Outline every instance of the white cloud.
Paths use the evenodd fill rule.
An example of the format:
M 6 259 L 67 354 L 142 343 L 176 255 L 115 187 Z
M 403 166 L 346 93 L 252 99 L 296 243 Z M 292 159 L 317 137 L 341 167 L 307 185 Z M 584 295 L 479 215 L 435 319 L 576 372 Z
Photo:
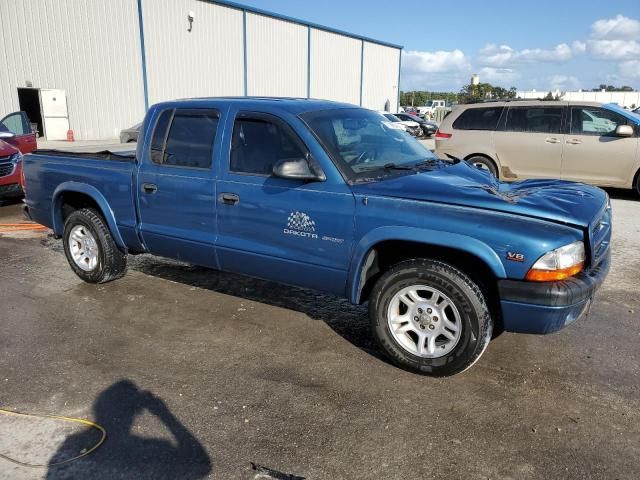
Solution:
M 469 60 L 461 50 L 457 49 L 452 51 L 437 51 L 433 52 L 421 51 L 407 51 L 402 54 L 402 90 L 427 89 L 434 89 L 453 84 L 460 85 L 468 83 L 468 79 L 460 79 L 470 74 L 471 68 Z
M 479 75 L 482 82 L 494 83 L 502 86 L 507 88 L 511 85 L 506 84 L 512 82 L 520 77 L 520 75 L 512 69 L 508 68 L 483 67 L 480 71 Z
M 470 69 L 469 63 L 464 53 L 457 49 L 452 51 L 438 51 L 434 52 L 418 51 L 408 51 L 403 54 L 403 69 L 408 73 L 418 73 L 422 74 L 461 71 Z
M 589 40 L 589 48 L 590 52 L 594 57 L 607 60 L 623 60 L 627 59 L 640 58 L 640 42 L 635 40 L 607 39 L 600 40 Z
M 629 60 L 620 63 L 618 67 L 620 73 L 623 77 L 628 78 L 640 78 L 640 60 Z
M 587 48 L 587 44 L 584 42 L 576 40 L 577 41 L 572 42 L 571 49 L 576 53 L 583 53 L 585 52 Z
M 553 90 L 574 90 L 580 87 L 580 81 L 574 76 L 557 74 L 548 78 L 548 82 Z
M 623 16 L 619 14 L 615 18 L 607 19 L 601 19 L 593 23 L 591 27 L 591 37 L 598 39 L 608 38 L 611 39 L 629 39 L 640 38 L 640 21 Z
M 503 45 L 487 44 L 480 52 L 480 62 L 487 65 L 496 67 L 523 63 L 544 62 L 562 62 L 571 59 L 574 52 L 570 46 L 564 42 L 556 46 L 552 49 L 543 49 L 539 48 L 516 50 L 507 45 Z M 577 52 L 581 52 L 585 49 L 583 42 L 574 42 Z

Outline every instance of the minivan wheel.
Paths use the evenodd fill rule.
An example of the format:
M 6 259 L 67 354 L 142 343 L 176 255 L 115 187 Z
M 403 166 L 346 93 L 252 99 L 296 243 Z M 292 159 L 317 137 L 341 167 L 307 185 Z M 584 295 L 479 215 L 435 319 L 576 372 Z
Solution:
M 71 267 L 76 275 L 86 282 L 93 283 L 105 283 L 121 277 L 126 273 L 127 265 L 127 255 L 121 252 L 116 245 L 109 230 L 100 214 L 89 207 L 72 212 L 65 221 L 63 237 L 64 252 Z
M 463 371 L 472 366 L 480 357 L 488 345 L 492 335 L 493 323 L 485 298 L 480 288 L 465 274 L 447 263 L 425 259 L 414 259 L 399 263 L 383 274 L 375 284 L 369 302 L 369 314 L 374 335 L 382 348 L 392 361 L 403 368 L 419 373 L 432 376 L 449 376 Z
M 473 156 L 469 158 L 468 157 L 467 162 L 471 165 L 486 171 L 490 172 L 494 177 L 498 178 L 497 168 L 494 162 L 486 157 L 482 156 Z

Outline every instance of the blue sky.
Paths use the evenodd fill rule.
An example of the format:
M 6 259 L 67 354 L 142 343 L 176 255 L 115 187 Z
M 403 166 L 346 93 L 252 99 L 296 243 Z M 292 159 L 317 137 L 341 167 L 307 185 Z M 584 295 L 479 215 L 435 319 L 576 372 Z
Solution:
M 640 90 L 640 0 L 607 0 L 555 1 L 541 0 L 527 2 L 507 1 L 423 1 L 403 2 L 383 0 L 240 0 L 245 4 L 404 46 L 401 89 L 456 90 L 468 82 L 471 73 L 479 73 L 481 80 L 505 87 L 515 86 L 519 89 L 561 90 L 596 87 L 600 84 L 629 85 Z

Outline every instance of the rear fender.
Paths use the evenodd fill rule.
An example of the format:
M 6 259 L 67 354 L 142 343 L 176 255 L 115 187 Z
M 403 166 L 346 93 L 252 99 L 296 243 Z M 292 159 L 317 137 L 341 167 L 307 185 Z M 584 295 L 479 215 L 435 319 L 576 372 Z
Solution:
M 483 261 L 497 278 L 507 278 L 504 266 L 496 252 L 486 244 L 474 238 L 459 234 L 412 227 L 380 227 L 366 234 L 356 246 L 350 267 L 347 290 L 349 300 L 355 304 L 359 303 L 361 291 L 364 286 L 365 278 L 363 270 L 372 260 L 369 254 L 376 245 L 384 241 L 408 241 L 424 244 L 427 251 L 429 246 L 443 247 L 458 250 L 474 256 Z
M 73 192 L 85 194 L 89 197 L 97 204 L 115 242 L 118 247 L 126 252 L 126 246 L 117 227 L 115 216 L 107 201 L 98 189 L 90 185 L 71 181 L 60 184 L 55 190 L 53 195 L 52 208 L 53 229 L 56 236 L 62 236 L 64 232 L 64 223 L 62 213 L 62 201 L 65 193 Z

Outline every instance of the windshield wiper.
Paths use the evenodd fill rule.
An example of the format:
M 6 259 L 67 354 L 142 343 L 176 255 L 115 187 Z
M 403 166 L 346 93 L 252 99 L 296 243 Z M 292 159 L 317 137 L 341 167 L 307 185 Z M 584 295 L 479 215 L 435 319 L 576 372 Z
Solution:
M 402 165 L 398 165 L 394 163 L 391 162 L 386 164 L 382 167 L 386 170 L 413 170 L 415 166 Z

